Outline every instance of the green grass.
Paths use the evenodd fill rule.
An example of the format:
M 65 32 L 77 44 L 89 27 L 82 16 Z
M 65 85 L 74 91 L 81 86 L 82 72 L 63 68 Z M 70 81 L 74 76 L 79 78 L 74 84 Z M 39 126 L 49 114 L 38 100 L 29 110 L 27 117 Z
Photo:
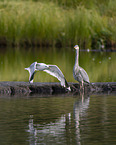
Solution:
M 102 3 L 97 5 L 97 0 L 93 2 L 88 1 L 88 3 L 81 1 L 69 0 L 67 1 L 53 0 L 50 2 L 49 0 L 39 1 L 29 0 L 25 1 L 17 0 L 11 1 L 0 1 L 0 44 L 3 44 L 19 46 L 70 46 L 77 44 L 86 48 L 94 45 L 99 49 L 102 44 L 105 45 L 115 45 L 116 39 L 116 30 L 115 26 L 116 22 L 116 0 L 111 0 L 106 3 Z M 96 45 L 100 43 L 101 45 Z

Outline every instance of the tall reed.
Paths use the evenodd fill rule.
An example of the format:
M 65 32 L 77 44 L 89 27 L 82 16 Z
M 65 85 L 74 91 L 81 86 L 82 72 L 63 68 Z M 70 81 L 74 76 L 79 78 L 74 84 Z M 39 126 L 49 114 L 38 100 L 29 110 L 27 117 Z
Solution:
M 73 8 L 64 9 L 63 7 L 59 7 L 56 3 L 46 1 L 44 2 L 40 2 L 24 1 L 16 2 L 14 1 L 10 2 L 8 1 L 4 2 L 0 2 L 0 44 L 4 43 L 12 45 L 36 45 L 34 46 L 41 45 L 52 46 L 60 44 L 60 46 L 68 46 L 73 45 L 77 43 L 82 46 L 90 47 L 94 39 L 94 43 L 100 42 L 101 44 L 101 40 L 105 45 L 106 41 L 113 42 L 116 40 L 116 31 L 115 26 L 116 18 L 114 14 L 112 17 L 109 17 L 107 12 L 104 12 L 105 16 L 95 9 L 89 9 L 84 6 L 81 5 L 77 7 Z M 114 9 L 113 4 L 113 0 L 110 4 L 109 2 L 107 7 L 112 8 L 112 12 Z M 57 1 L 55 2 L 59 2 L 61 1 Z

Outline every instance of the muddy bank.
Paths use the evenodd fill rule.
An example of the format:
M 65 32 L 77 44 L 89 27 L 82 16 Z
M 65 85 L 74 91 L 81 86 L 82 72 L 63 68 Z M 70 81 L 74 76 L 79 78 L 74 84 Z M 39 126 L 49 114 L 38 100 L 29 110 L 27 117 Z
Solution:
M 79 89 L 81 88 L 80 87 L 78 83 L 69 83 L 69 84 L 71 88 L 71 92 L 68 92 L 65 88 L 60 85 L 60 83 L 41 83 L 35 82 L 32 84 L 31 84 L 27 82 L 0 82 L 0 96 L 31 96 L 36 95 L 41 96 L 56 95 L 63 94 L 68 95 L 75 94 L 79 94 L 83 91 Z M 84 93 L 89 95 L 92 94 L 116 94 L 116 82 L 106 82 L 102 83 L 96 82 L 98 83 L 93 83 L 89 85 L 85 85 L 84 87 L 85 87 Z

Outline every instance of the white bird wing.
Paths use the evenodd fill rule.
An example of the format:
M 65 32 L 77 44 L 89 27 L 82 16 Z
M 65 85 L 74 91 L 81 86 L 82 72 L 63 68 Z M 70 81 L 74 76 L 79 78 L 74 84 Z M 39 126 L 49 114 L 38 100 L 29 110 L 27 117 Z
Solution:
M 51 75 L 55 77 L 61 82 L 61 86 L 65 86 L 65 81 L 66 81 L 63 74 L 59 68 L 55 65 L 48 65 L 49 67 L 44 70 L 42 71 L 44 71 Z
M 49 66 L 44 63 L 37 63 L 36 66 L 36 70 L 43 71 L 45 69 L 49 67 Z
M 84 81 L 89 83 L 89 78 L 87 72 L 81 67 L 79 67 L 79 71 Z

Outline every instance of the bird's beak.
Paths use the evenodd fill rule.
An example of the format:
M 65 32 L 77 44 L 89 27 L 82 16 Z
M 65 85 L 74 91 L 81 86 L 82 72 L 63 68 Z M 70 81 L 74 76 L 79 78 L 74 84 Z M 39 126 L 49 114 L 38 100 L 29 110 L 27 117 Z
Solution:
M 30 70 L 27 68 L 25 68 L 25 70 Z

